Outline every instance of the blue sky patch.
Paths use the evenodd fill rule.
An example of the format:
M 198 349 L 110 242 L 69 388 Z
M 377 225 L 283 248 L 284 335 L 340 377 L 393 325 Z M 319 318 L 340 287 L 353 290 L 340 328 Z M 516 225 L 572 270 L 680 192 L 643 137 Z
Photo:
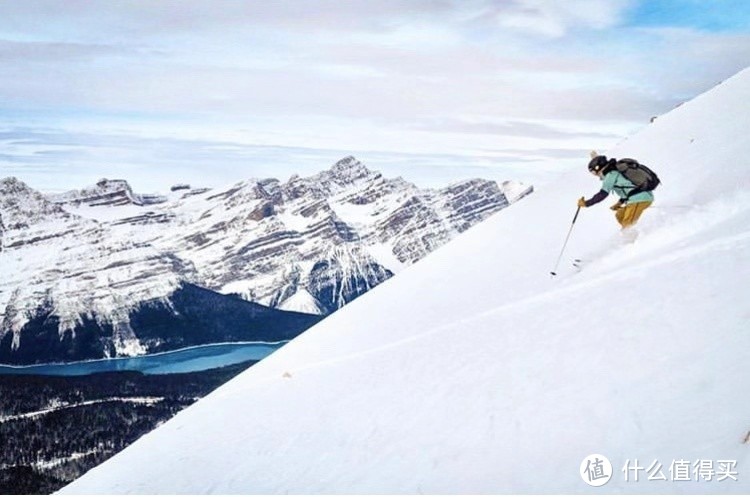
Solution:
M 634 26 L 692 28 L 712 32 L 736 32 L 750 30 L 750 2 L 746 0 L 650 0 L 641 2 L 630 14 L 629 25 Z

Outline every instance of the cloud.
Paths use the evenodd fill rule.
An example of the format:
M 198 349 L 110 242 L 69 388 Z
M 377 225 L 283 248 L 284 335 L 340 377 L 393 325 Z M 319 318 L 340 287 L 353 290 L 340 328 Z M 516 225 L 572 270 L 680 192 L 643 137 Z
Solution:
M 423 117 L 445 111 L 452 114 L 487 115 L 509 118 L 573 118 L 580 112 L 563 101 L 584 105 L 587 119 L 641 121 L 672 106 L 674 96 L 657 93 L 677 78 L 666 79 L 646 89 L 630 85 L 629 76 L 649 61 L 643 54 L 629 57 L 628 46 L 650 42 L 654 35 L 606 29 L 619 24 L 632 2 L 621 0 L 564 2 L 535 0 L 457 2 L 422 0 L 411 2 L 381 1 L 251 2 L 225 1 L 220 9 L 208 1 L 157 2 L 126 1 L 103 4 L 75 1 L 58 10 L 55 2 L 38 1 L 0 4 L 0 25 L 21 26 L 26 37 L 49 38 L 46 41 L 0 41 L 0 59 L 8 63 L 6 77 L 0 76 L 0 93 L 10 106 L 71 107 L 110 112 L 201 113 L 246 113 L 386 118 L 404 117 L 408 113 Z M 520 17 L 535 25 L 553 24 L 557 33 L 570 36 L 552 46 L 525 31 L 505 32 L 497 26 Z M 735 61 L 720 66 L 727 71 L 748 60 L 742 49 L 717 41 L 716 58 Z M 674 53 L 666 40 L 655 45 L 670 55 Z M 618 101 L 606 103 L 601 93 L 613 94 Z M 620 50 L 627 62 L 618 65 Z M 585 39 L 585 48 L 573 40 Z M 29 67 L 29 61 L 45 62 Z
M 500 181 L 514 179 L 532 182 L 540 180 L 551 169 L 543 163 L 559 165 L 557 159 L 579 159 L 582 154 L 572 151 L 566 154 L 561 150 L 513 150 L 489 149 L 470 156 L 445 153 L 399 153 L 374 150 L 331 149 L 267 146 L 225 141 L 151 138 L 97 133 L 70 133 L 63 130 L 25 128 L 0 131 L 0 148 L 9 152 L 0 154 L 0 177 L 17 176 L 35 188 L 45 191 L 63 191 L 91 185 L 103 177 L 127 179 L 136 190 L 143 192 L 166 192 L 174 183 L 188 183 L 198 186 L 219 187 L 243 179 L 272 177 L 285 180 L 292 174 L 310 175 L 330 166 L 341 158 L 352 153 L 373 169 L 381 171 L 387 178 L 400 176 L 423 187 L 440 187 L 458 180 L 479 177 Z
M 173 172 L 181 161 L 190 168 L 217 161 L 239 168 L 245 159 L 262 162 L 264 146 L 282 146 L 284 159 L 268 159 L 277 166 L 306 160 L 291 152 L 297 146 L 311 156 L 335 160 L 338 152 L 369 151 L 423 157 L 432 164 L 474 161 L 528 165 L 528 161 L 566 159 L 564 150 L 605 147 L 750 63 L 749 30 L 720 32 L 670 26 L 666 16 L 644 27 L 637 22 L 644 2 L 627 0 L 351 0 L 277 1 L 125 0 L 115 2 L 65 1 L 30 0 L 22 2 L 0 2 L 0 125 L 10 129 L 33 125 L 38 134 L 18 140 L 39 140 L 37 154 L 12 141 L 4 141 L 0 153 L 37 163 L 41 160 L 89 172 L 99 162 L 148 175 L 146 164 Z M 692 14 L 716 7 L 690 2 Z M 39 127 L 66 132 L 39 136 Z M 66 157 L 59 147 L 71 149 Z
M 106 57 L 115 57 L 135 52 L 122 47 L 102 44 L 92 44 L 57 42 L 21 42 L 4 40 L 0 39 L 0 61 L 7 62 L 27 62 L 65 63 L 76 60 L 87 60 Z
M 224 141 L 158 138 L 96 132 L 70 132 L 62 130 L 19 128 L 0 132 L 0 150 L 6 151 L 0 155 L 0 177 L 17 174 L 36 187 L 46 190 L 61 190 L 79 188 L 93 183 L 103 176 L 125 178 L 144 191 L 166 190 L 171 185 L 178 182 L 189 182 L 205 186 L 217 186 L 242 178 L 279 176 L 283 178 L 291 173 L 283 171 L 279 164 L 295 164 L 294 171 L 302 174 L 316 172 L 346 155 L 347 151 L 253 145 Z M 208 168 L 211 172 L 210 178 L 206 173 Z
M 683 100 L 687 99 L 750 65 L 750 33 L 710 33 L 689 29 L 661 28 L 653 30 L 650 35 L 658 38 L 657 47 L 659 57 L 649 61 L 641 67 L 641 73 L 655 86 L 661 81 L 667 81 L 672 92 Z M 680 61 L 689 61 L 689 63 L 680 63 Z
M 563 2 L 552 0 L 518 0 L 513 2 L 495 3 L 490 2 L 484 15 L 494 20 L 501 27 L 544 37 L 559 38 L 567 34 L 572 30 L 603 30 L 619 24 L 624 19 L 627 12 L 636 3 L 631 0 L 567 0 Z
M 465 133 L 474 133 L 513 137 L 533 137 L 539 139 L 591 138 L 603 138 L 614 139 L 620 137 L 613 133 L 601 133 L 593 129 L 585 131 L 568 130 L 549 125 L 536 122 L 520 121 L 493 122 L 471 121 L 452 119 L 436 119 L 408 123 L 404 126 L 416 129 Z
M 590 149 L 586 148 L 553 148 L 519 149 L 505 148 L 507 149 L 486 150 L 486 152 L 508 154 L 509 156 L 526 157 L 530 160 L 537 161 L 541 159 L 571 159 L 580 160 L 589 157 Z

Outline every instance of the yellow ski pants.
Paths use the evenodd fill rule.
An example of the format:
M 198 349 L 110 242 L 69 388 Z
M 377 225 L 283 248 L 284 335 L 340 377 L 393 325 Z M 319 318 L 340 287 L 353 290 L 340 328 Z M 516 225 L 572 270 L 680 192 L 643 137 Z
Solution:
M 635 224 L 639 219 L 642 214 L 653 202 L 648 201 L 646 202 L 640 202 L 628 204 L 623 207 L 618 208 L 615 214 L 617 221 L 619 222 L 623 229 L 627 228 Z

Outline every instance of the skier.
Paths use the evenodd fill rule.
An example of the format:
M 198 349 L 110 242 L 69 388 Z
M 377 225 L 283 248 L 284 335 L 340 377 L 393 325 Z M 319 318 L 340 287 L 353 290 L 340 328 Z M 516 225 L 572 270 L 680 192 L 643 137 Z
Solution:
M 623 230 L 632 226 L 637 222 L 644 211 L 652 204 L 654 197 L 652 191 L 645 191 L 637 186 L 615 167 L 618 161 L 601 155 L 595 155 L 589 163 L 588 168 L 591 173 L 599 177 L 602 181 L 602 186 L 600 191 L 587 200 L 582 196 L 578 201 L 578 207 L 589 207 L 603 201 L 612 191 L 621 199 L 609 208 L 615 212 L 615 216 Z

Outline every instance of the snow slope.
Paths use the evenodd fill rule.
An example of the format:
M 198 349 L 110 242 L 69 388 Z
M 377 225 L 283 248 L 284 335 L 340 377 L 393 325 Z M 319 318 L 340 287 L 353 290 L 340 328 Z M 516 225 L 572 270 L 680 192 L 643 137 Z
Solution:
M 632 156 L 655 168 L 662 180 L 654 207 L 643 215 L 636 243 L 624 243 L 606 203 L 581 212 L 558 278 L 549 276 L 580 196 L 596 193 L 599 183 L 582 168 L 551 183 L 500 216 L 493 216 L 307 331 L 291 343 L 64 489 L 64 493 L 612 493 L 750 493 L 750 447 L 742 442 L 750 428 L 750 361 L 750 301 L 746 287 L 750 277 L 750 175 L 746 159 L 750 154 L 750 69 L 664 116 L 610 152 L 614 157 Z M 642 470 L 639 483 L 626 481 L 621 469 L 629 458 L 647 467 L 656 459 L 669 480 L 671 461 L 737 461 L 738 481 L 649 481 Z M 588 487 L 578 474 L 581 461 L 593 452 L 607 456 L 615 467 L 611 482 L 601 488 Z M 568 267 L 572 256 L 589 261 L 580 273 Z

